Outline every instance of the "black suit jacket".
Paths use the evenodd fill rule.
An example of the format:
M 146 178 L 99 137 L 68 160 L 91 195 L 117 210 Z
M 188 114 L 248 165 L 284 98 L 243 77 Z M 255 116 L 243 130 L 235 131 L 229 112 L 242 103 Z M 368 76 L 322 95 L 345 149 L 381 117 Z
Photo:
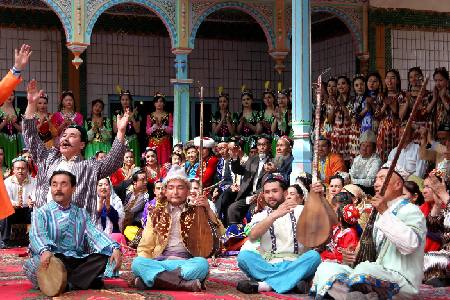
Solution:
M 245 164 L 241 166 L 239 159 L 231 161 L 231 168 L 233 173 L 237 174 L 242 175 L 240 190 L 237 195 L 237 199 L 243 198 L 248 196 L 252 193 L 252 189 L 254 180 L 257 175 L 259 162 L 259 156 L 255 156 L 250 158 L 249 158 Z M 257 190 L 261 189 L 261 180 L 266 173 L 263 168 L 260 173 L 258 177 Z M 266 163 L 272 160 L 267 158 Z

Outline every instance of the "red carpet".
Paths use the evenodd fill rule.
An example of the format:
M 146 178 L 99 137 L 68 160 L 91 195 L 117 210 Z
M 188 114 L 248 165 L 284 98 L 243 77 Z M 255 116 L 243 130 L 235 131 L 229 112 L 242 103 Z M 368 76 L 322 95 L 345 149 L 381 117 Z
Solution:
M 238 268 L 235 258 L 221 258 L 217 259 L 214 266 L 211 265 L 210 276 L 207 282 L 207 290 L 204 292 L 197 293 L 162 291 L 151 290 L 147 291 L 139 291 L 129 287 L 127 282 L 131 279 L 132 275 L 130 270 L 130 266 L 133 256 L 131 252 L 124 259 L 124 263 L 120 278 L 114 279 L 109 279 L 105 281 L 105 289 L 101 290 L 73 291 L 53 299 L 79 299 L 94 300 L 125 299 L 129 300 L 140 299 L 181 299 L 185 300 L 206 299 L 232 300 L 241 299 L 313 299 L 304 295 L 288 294 L 290 295 L 280 295 L 272 292 L 255 295 L 248 295 L 238 292 L 235 288 L 236 284 L 239 280 L 246 279 L 245 275 Z M 26 248 L 16 248 L 14 249 L 4 249 L 0 250 L 0 291 L 1 299 L 15 300 L 24 299 L 47 299 L 37 290 L 32 289 L 31 283 L 27 281 L 22 270 L 22 267 L 25 260 Z M 423 285 L 419 299 L 434 300 L 439 300 L 450 299 L 450 288 L 434 289 Z

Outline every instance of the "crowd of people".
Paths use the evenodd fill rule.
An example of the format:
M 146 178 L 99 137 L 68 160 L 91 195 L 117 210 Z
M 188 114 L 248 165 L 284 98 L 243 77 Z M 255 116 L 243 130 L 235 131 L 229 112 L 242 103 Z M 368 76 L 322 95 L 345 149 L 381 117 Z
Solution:
M 30 258 L 24 267 L 28 277 L 37 288 L 38 266 L 47 266 L 53 257 L 60 259 L 68 271 L 68 289 L 84 289 L 102 286 L 101 276 L 117 276 L 121 265 L 121 251 L 138 251 L 132 265 L 136 288 L 202 291 L 209 268 L 207 259 L 195 255 L 189 238 L 199 206 L 203 208 L 219 248 L 209 255 L 237 255 L 239 267 L 251 280 L 239 282 L 237 289 L 247 294 L 265 291 L 311 293 L 318 299 L 329 297 L 336 299 L 372 299 L 411 298 L 418 294 L 421 282 L 435 286 L 449 286 L 450 246 L 450 211 L 449 194 L 450 156 L 450 99 L 449 72 L 444 68 L 435 69 L 433 90 L 420 92 L 424 78 L 419 66 L 408 71 L 408 87 L 403 91 L 398 70 L 388 70 L 383 83 L 379 72 L 355 76 L 352 81 L 345 76 L 330 79 L 322 84 L 318 146 L 318 179 L 304 172 L 291 183 L 293 139 L 290 90 L 272 91 L 267 84 L 263 96 L 263 111 L 253 110 L 254 97 L 250 90 L 242 89 L 242 110 L 239 114 L 230 112 L 228 95 L 219 90 L 218 110 L 212 117 L 211 137 L 196 138 L 184 144 L 172 145 L 173 116 L 165 110 L 166 97 L 158 92 L 153 99 L 154 111 L 142 121 L 128 90 L 120 93 L 121 108 L 112 120 L 103 116 L 104 103 L 100 98 L 92 101 L 91 117 L 86 118 L 76 111 L 74 95 L 69 91 L 62 92 L 58 112 L 50 114 L 47 109 L 48 98 L 33 79 L 27 86 L 28 106 L 23 114 L 14 108 L 14 86 L 18 84 L 32 50 L 25 44 L 16 54 L 15 65 L 2 82 L 12 81 L 11 87 L 0 85 L 0 95 L 7 99 L 0 108 L 0 160 L 4 182 L 14 213 L 0 221 L 0 227 L 3 247 L 29 242 Z M 313 249 L 307 248 L 297 240 L 297 224 L 311 191 L 326 199 L 338 220 L 325 244 Z M 378 212 L 373 228 L 377 261 L 355 264 L 361 236 L 369 221 L 372 209 Z M 384 196 L 379 193 L 397 151 L 399 156 Z M 420 101 L 411 127 L 406 126 L 416 101 Z M 147 147 L 140 153 L 141 135 L 147 136 Z M 405 145 L 397 150 L 401 136 Z

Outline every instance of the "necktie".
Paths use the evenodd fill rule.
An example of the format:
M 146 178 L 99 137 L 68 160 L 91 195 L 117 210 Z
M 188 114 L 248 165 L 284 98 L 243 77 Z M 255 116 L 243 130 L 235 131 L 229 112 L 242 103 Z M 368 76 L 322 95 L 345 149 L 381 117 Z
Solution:
M 225 162 L 223 174 L 223 178 L 226 178 L 231 177 L 230 165 L 229 160 L 226 160 Z

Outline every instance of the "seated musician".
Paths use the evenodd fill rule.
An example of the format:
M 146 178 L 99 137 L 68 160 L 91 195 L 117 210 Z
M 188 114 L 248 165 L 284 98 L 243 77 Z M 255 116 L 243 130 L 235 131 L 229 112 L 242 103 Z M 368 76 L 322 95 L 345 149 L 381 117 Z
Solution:
M 403 182 L 410 174 L 397 166 L 389 182 L 384 196 L 379 195 L 381 188 L 388 172 L 388 165 L 384 165 L 377 174 L 374 187 L 376 194 L 372 199 L 371 204 L 378 212 L 373 228 L 373 236 L 376 252 L 376 262 L 363 261 L 353 268 L 349 266 L 354 264 L 356 257 L 356 253 L 350 249 L 342 249 L 343 259 L 343 265 L 332 262 L 324 262 L 319 266 L 315 275 L 311 292 L 316 294 L 316 299 L 322 299 L 326 294 L 335 299 L 367 299 L 373 297 L 377 299 L 389 299 L 393 297 L 401 299 L 413 298 L 418 294 L 423 274 L 423 262 L 426 231 L 425 219 L 419 208 L 403 196 Z M 367 251 L 366 246 L 361 241 L 359 251 Z
M 262 212 L 256 213 L 248 226 L 250 230 L 249 237 L 250 241 L 254 242 L 260 239 L 259 253 L 242 249 L 237 258 L 239 267 L 252 279 L 239 282 L 237 286 L 238 290 L 244 293 L 254 293 L 274 290 L 278 293 L 285 293 L 295 288 L 301 281 L 313 276 L 321 260 L 319 253 L 313 250 L 307 251 L 304 246 L 297 241 L 296 236 L 297 221 L 303 209 L 303 205 L 299 205 L 294 201 L 285 201 L 287 186 L 281 175 L 266 180 L 263 186 L 264 199 L 267 205 Z
M 347 170 L 345 163 L 341 155 L 331 152 L 331 141 L 325 137 L 321 136 L 319 139 L 318 147 L 319 165 L 319 171 L 321 180 L 328 184 L 330 183 L 330 178 L 335 175 L 339 172 L 346 172 Z
M 207 198 L 199 195 L 193 202 L 191 207 L 187 205 L 187 198 L 190 191 L 190 184 L 183 167 L 173 166 L 164 179 L 165 191 L 165 198 L 161 198 L 149 215 L 137 251 L 138 255 L 132 263 L 132 271 L 136 275 L 135 284 L 138 289 L 145 289 L 149 288 L 156 289 L 192 291 L 201 291 L 203 282 L 208 274 L 209 268 L 207 260 L 202 257 L 194 257 L 188 248 L 189 232 L 195 212 L 193 205 L 206 207 L 209 218 L 214 225 L 221 226 L 220 222 L 210 208 Z
M 15 210 L 14 214 L 13 214 L 7 218 L 0 220 L 1 240 L 6 245 L 10 242 L 11 232 L 11 225 L 16 224 L 31 224 L 31 211 L 34 199 L 34 191 L 36 187 L 36 180 L 30 176 L 27 160 L 24 157 L 20 156 L 12 160 L 13 175 L 5 179 L 4 183 L 10 200 Z M 23 236 L 24 240 L 27 237 Z
M 67 171 L 54 171 L 50 179 L 50 185 L 52 201 L 35 210 L 33 214 L 30 235 L 30 244 L 31 258 L 26 261 L 24 268 L 27 277 L 32 282 L 34 287 L 38 287 L 37 272 L 39 266 L 47 269 L 52 255 L 60 259 L 65 266 L 67 274 L 68 289 L 77 289 L 100 288 L 104 285 L 100 277 L 104 272 L 109 259 L 116 271 L 120 269 L 122 259 L 119 244 L 110 239 L 106 234 L 94 225 L 86 209 L 80 208 L 72 203 L 72 197 L 76 187 L 76 176 Z

